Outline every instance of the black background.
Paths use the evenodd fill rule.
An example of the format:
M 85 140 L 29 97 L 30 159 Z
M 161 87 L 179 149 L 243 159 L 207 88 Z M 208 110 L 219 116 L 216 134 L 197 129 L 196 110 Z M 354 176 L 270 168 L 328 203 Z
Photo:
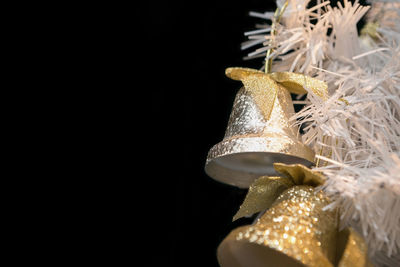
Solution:
M 232 223 L 232 218 L 243 200 L 247 191 L 220 183 L 207 176 L 203 169 L 208 151 L 214 145 L 222 140 L 229 117 L 235 95 L 241 84 L 226 77 L 224 73 L 226 68 L 235 66 L 261 68 L 262 60 L 246 61 L 242 60 L 248 51 L 241 51 L 240 44 L 246 40 L 244 32 L 254 29 L 255 24 L 265 21 L 248 16 L 249 11 L 259 11 L 274 10 L 276 6 L 274 2 L 262 1 L 219 1 L 183 2 L 152 2 L 147 5 L 142 16 L 141 27 L 146 30 L 141 41 L 146 51 L 145 67 L 151 74 L 146 76 L 146 80 L 151 84 L 151 88 L 144 88 L 151 99 L 151 109 L 146 122 L 152 131 L 150 137 L 154 146 L 150 151 L 157 151 L 157 167 L 151 171 L 155 180 L 156 190 L 151 182 L 148 186 L 157 196 L 152 212 L 145 221 L 151 223 L 152 231 L 145 249 L 150 252 L 157 248 L 157 256 L 150 256 L 150 262 L 172 266 L 218 266 L 216 255 L 217 246 L 230 231 L 238 226 L 251 223 L 253 219 L 242 219 Z M 148 159 L 154 158 L 153 154 L 149 152 Z
M 204 171 L 204 166 L 208 150 L 215 144 L 222 140 L 236 92 L 241 86 L 239 82 L 230 80 L 223 74 L 227 67 L 249 67 L 259 69 L 262 65 L 262 60 L 243 61 L 243 57 L 250 51 L 241 51 L 240 44 L 247 39 L 243 32 L 255 29 L 255 24 L 266 21 L 249 16 L 250 11 L 262 12 L 275 10 L 276 6 L 274 1 L 264 1 L 248 0 L 244 1 L 206 0 L 193 2 L 189 1 L 162 1 L 145 3 L 139 13 L 141 21 L 138 28 L 144 31 L 138 40 L 139 45 L 143 46 L 144 61 L 138 66 L 143 69 L 144 86 L 136 90 L 144 90 L 147 96 L 142 111 L 145 115 L 145 127 L 149 141 L 145 142 L 146 162 L 150 162 L 148 170 L 150 182 L 145 191 L 151 191 L 156 200 L 149 203 L 150 214 L 145 220 L 148 227 L 144 231 L 149 234 L 144 250 L 150 251 L 150 262 L 157 262 L 170 266 L 218 266 L 216 255 L 217 246 L 232 229 L 252 222 L 252 218 L 244 219 L 232 222 L 232 218 L 242 202 L 247 191 L 219 183 L 206 175 Z

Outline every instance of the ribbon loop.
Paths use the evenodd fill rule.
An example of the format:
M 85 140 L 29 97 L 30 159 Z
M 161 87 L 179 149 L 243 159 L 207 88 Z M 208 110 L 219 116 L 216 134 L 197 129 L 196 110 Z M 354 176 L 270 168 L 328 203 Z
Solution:
M 299 164 L 293 164 L 289 165 L 281 163 L 274 163 L 274 167 L 276 171 L 286 176 L 291 178 L 296 185 L 304 185 L 317 186 L 321 185 L 325 182 L 326 178 L 324 177 L 322 173 L 313 170 L 306 167 L 306 166 Z
M 250 216 L 258 212 L 264 211 L 270 207 L 278 196 L 285 190 L 295 185 L 308 185 L 316 187 L 323 184 L 326 179 L 322 174 L 306 167 L 300 164 L 295 164 L 289 165 L 281 163 L 274 163 L 275 170 L 284 176 L 274 177 L 262 176 L 253 182 L 253 183 L 250 187 L 245 199 L 237 212 L 233 218 L 233 221 L 243 217 Z
M 327 83 L 317 79 L 301 74 L 289 72 L 276 72 L 269 75 L 277 82 L 283 85 L 289 92 L 297 94 L 305 94 L 308 92 L 306 89 L 310 90 L 316 95 L 323 99 L 325 102 L 329 98 L 328 91 L 328 87 Z
M 294 185 L 292 180 L 287 177 L 274 177 L 262 176 L 253 182 L 253 183 L 250 187 L 245 199 L 240 208 L 233 218 L 233 221 L 243 217 L 250 216 L 258 212 L 260 212 L 270 207 L 276 198 L 285 190 Z

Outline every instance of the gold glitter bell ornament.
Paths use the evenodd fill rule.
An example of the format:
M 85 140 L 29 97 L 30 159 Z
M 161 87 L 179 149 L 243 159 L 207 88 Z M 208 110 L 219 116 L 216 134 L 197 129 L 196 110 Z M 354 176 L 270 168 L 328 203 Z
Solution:
M 331 202 L 322 191 L 316 191 L 315 187 L 307 185 L 295 185 L 283 191 L 266 212 L 252 225 L 240 227 L 232 231 L 220 244 L 217 251 L 218 261 L 221 267 L 333 267 L 372 267 L 368 257 L 367 245 L 361 236 L 350 227 L 338 232 L 338 213 L 336 209 L 330 210 L 323 209 Z
M 295 113 L 290 93 L 284 85 L 290 85 L 294 88 L 299 87 L 299 83 L 287 79 L 283 76 L 275 73 L 269 74 L 252 69 L 238 68 L 228 68 L 225 73 L 229 78 L 241 81 L 244 85 L 237 93 L 223 141 L 210 148 L 206 162 L 205 171 L 211 177 L 221 182 L 243 188 L 247 188 L 257 178 L 264 175 L 271 176 L 277 175 L 273 167 L 273 163 L 300 164 L 310 167 L 314 159 L 314 153 L 311 149 L 300 142 L 298 138 L 298 129 L 290 124 L 289 119 Z M 297 75 L 307 82 L 314 79 L 290 72 L 287 76 Z
M 270 208 L 252 225 L 236 228 L 223 241 L 218 248 L 217 255 L 219 263 L 222 267 L 270 267 L 274 266 L 297 267 L 303 266 L 314 267 L 333 267 L 335 262 L 337 227 L 337 220 L 336 211 L 322 211 L 329 202 L 322 192 L 316 192 L 312 186 L 298 185 L 288 189 L 281 194 Z

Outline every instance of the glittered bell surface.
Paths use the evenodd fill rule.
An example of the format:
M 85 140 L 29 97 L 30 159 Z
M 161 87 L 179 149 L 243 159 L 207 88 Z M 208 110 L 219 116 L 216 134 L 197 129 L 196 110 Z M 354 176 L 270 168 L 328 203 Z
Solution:
M 314 187 L 302 185 L 289 188 L 280 195 L 272 206 L 255 224 L 237 228 L 228 235 L 219 246 L 217 254 L 219 263 L 223 267 L 243 267 L 247 266 L 256 267 L 277 266 L 281 267 L 304 266 L 315 267 L 320 266 L 326 267 L 335 266 L 337 227 L 337 216 L 336 211 L 322 211 L 329 202 L 322 192 L 316 192 Z
M 289 118 L 295 113 L 289 91 L 272 79 L 270 75 L 250 69 L 232 68 L 227 70 L 227 74 L 231 79 L 241 80 L 244 86 L 237 93 L 223 141 L 211 148 L 207 158 L 205 170 L 208 175 L 216 180 L 242 188 L 247 188 L 257 178 L 264 175 L 277 175 L 273 167 L 273 163 L 277 162 L 289 164 L 299 163 L 311 167 L 314 157 L 314 152 L 298 140 L 298 129 L 290 125 Z

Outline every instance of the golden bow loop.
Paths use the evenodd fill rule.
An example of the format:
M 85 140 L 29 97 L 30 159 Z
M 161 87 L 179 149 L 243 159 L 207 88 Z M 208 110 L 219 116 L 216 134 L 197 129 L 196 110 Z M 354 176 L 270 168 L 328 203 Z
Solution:
M 289 72 L 278 72 L 270 74 L 271 78 L 282 85 L 290 92 L 296 94 L 305 94 L 309 91 L 305 90 L 308 89 L 325 101 L 329 98 L 328 91 L 328 86 L 326 82 L 301 74 Z
M 285 190 L 295 185 L 303 185 L 318 186 L 323 184 L 326 178 L 320 173 L 306 167 L 300 164 L 294 164 L 290 165 L 279 163 L 275 163 L 274 166 L 275 170 L 284 176 L 278 177 L 273 177 L 263 176 L 254 181 L 250 187 L 245 199 L 238 211 L 233 218 L 233 221 L 243 217 L 250 216 L 258 212 L 268 209 L 279 195 Z
M 279 72 L 268 74 L 258 70 L 247 68 L 233 67 L 235 68 L 227 68 L 225 72 L 226 76 L 234 80 L 242 81 L 243 84 L 246 90 L 252 94 L 258 107 L 259 107 L 262 112 L 265 119 L 268 120 L 270 117 L 278 91 L 282 87 L 288 90 L 289 92 L 297 94 L 303 94 L 307 93 L 307 89 L 312 91 L 315 94 L 324 100 L 328 100 L 328 87 L 326 83 L 317 79 L 312 78 L 302 74 L 287 72 Z
M 253 97 L 263 116 L 267 120 L 269 120 L 272 111 L 279 87 L 277 83 L 267 74 L 260 71 L 255 70 L 246 68 L 226 68 L 226 74 L 229 78 L 242 81 L 245 88 Z
M 251 75 L 266 75 L 264 72 L 257 70 L 249 68 L 235 67 L 230 67 L 232 68 L 227 68 L 225 71 L 226 76 L 233 80 L 241 81 Z
M 278 172 L 287 177 L 291 178 L 294 184 L 299 185 L 304 185 L 317 186 L 321 185 L 325 182 L 326 178 L 324 177 L 322 173 L 310 169 L 303 165 L 299 164 L 293 164 L 289 165 L 281 163 L 274 163 L 274 169 Z
M 276 198 L 285 190 L 294 185 L 292 179 L 285 177 L 274 177 L 262 176 L 253 182 L 253 183 L 250 187 L 245 199 L 238 211 L 233 218 L 233 222 L 234 221 L 240 218 L 253 215 L 255 213 L 260 212 L 270 207 Z

